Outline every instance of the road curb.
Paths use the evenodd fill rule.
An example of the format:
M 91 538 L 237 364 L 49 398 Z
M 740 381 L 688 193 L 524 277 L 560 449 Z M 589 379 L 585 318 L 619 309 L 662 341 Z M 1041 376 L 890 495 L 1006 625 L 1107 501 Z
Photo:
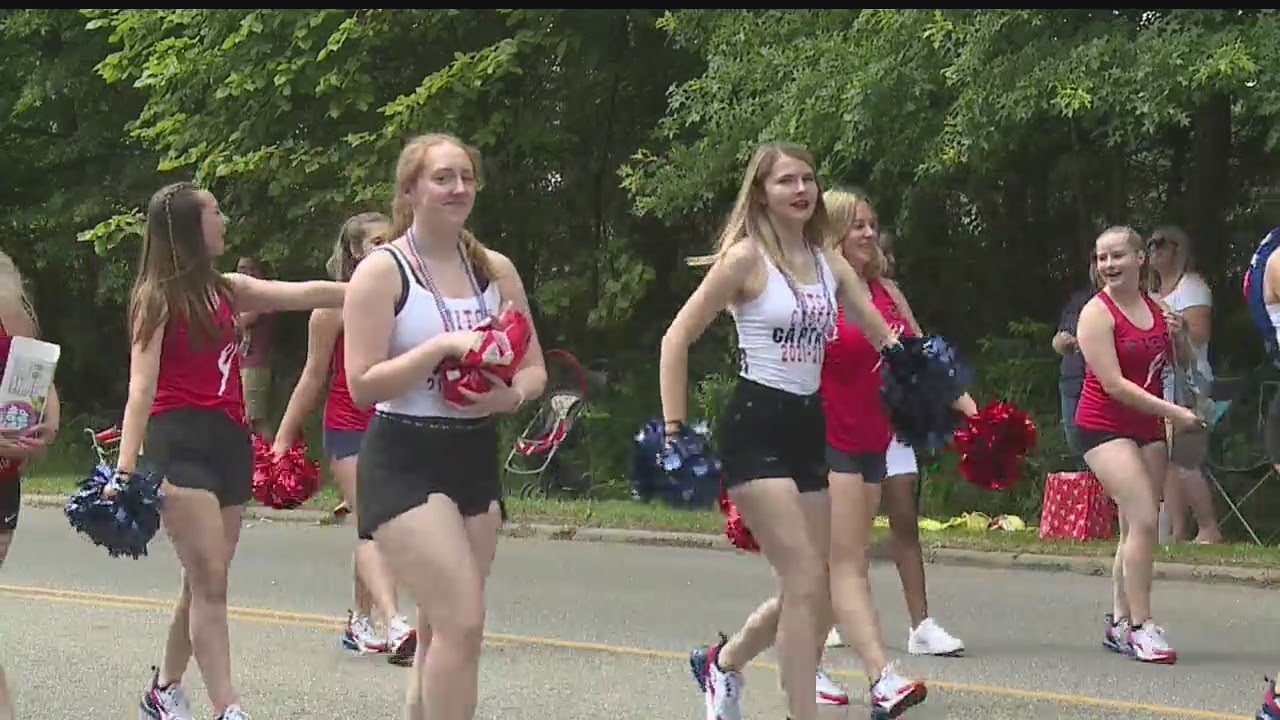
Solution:
M 508 537 L 672 547 L 739 552 L 722 534 L 652 531 L 530 523 L 510 521 L 503 528 L 501 534 Z M 922 543 L 926 562 L 931 564 L 999 569 L 1063 572 L 1095 576 L 1107 576 L 1111 573 L 1112 558 L 1106 557 L 1068 556 L 974 550 L 946 547 L 930 542 L 926 534 Z M 1280 585 L 1280 569 L 1156 562 L 1154 570 L 1154 579 L 1208 583 L 1225 583 L 1267 588 Z M 280 510 L 258 506 L 247 506 L 245 520 L 333 525 L 331 513 L 315 510 Z M 63 507 L 66 498 L 54 495 L 24 495 L 22 504 L 34 507 Z M 890 561 L 888 541 L 880 541 L 870 550 L 872 560 Z

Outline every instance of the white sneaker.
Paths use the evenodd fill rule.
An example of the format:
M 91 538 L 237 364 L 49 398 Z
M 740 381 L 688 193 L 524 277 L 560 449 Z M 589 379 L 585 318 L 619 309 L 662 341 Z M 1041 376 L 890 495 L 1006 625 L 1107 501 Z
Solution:
M 387 638 L 377 633 L 369 617 L 365 615 L 356 615 L 349 612 L 349 621 L 342 637 L 343 646 L 361 655 L 387 652 L 388 646 Z
M 882 670 L 880 677 L 873 682 L 870 690 L 872 715 L 873 720 L 881 720 L 899 717 L 908 709 L 924 701 L 927 696 L 927 689 L 923 681 L 911 680 L 901 677 L 896 671 L 895 664 L 891 663 Z
M 833 627 L 829 632 L 824 644 L 828 648 L 834 648 L 847 647 L 848 645 L 841 637 L 837 628 Z
M 818 668 L 816 678 L 816 698 L 819 705 L 845 706 L 849 704 L 849 696 L 846 690 L 831 679 L 822 668 Z
M 193 720 L 189 702 L 180 683 L 175 681 L 164 688 L 158 687 L 158 668 L 152 667 L 152 679 L 148 684 L 140 704 L 139 720 Z
M 908 652 L 913 655 L 924 655 L 953 656 L 964 652 L 964 645 L 962 641 L 952 636 L 931 618 L 926 618 L 919 626 L 909 631 L 908 644 Z
M 227 707 L 223 712 L 216 720 L 252 720 L 246 712 L 242 710 L 238 704 L 234 704 Z
M 720 642 L 715 645 L 697 647 L 690 652 L 689 665 L 694 678 L 704 695 L 707 720 L 741 720 L 741 713 L 739 703 L 743 677 L 739 672 L 721 670 L 718 665 L 718 654 L 727 640 L 722 634 Z
M 406 616 L 398 615 L 392 619 L 387 632 L 387 648 L 389 652 L 401 655 L 407 654 L 411 655 L 415 652 L 417 635 L 416 631 L 408 622 Z
M 1177 653 L 1167 642 L 1164 629 L 1149 620 L 1139 628 L 1131 629 L 1129 636 L 1130 653 L 1134 659 L 1144 662 L 1162 664 L 1175 664 L 1177 660 Z

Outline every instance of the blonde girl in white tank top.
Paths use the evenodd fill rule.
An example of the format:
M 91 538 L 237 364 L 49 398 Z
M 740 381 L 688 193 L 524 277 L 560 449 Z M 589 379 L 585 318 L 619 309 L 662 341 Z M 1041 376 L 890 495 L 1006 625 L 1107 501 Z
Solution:
M 791 386 L 776 373 L 779 358 L 768 358 L 763 328 L 753 332 L 751 318 L 780 314 L 778 345 L 805 347 L 800 337 L 787 337 L 791 310 L 801 311 L 801 325 L 823 334 L 820 312 L 809 314 L 800 288 L 831 280 L 830 291 L 876 347 L 897 341 L 871 303 L 868 289 L 843 258 L 826 251 L 826 234 L 831 231 L 815 176 L 813 158 L 804 148 L 790 144 L 771 144 L 758 148 L 746 169 L 735 205 L 713 256 L 690 262 L 711 265 L 705 278 L 674 319 L 662 340 L 660 366 L 661 401 L 668 433 L 674 433 L 686 418 L 688 382 L 687 350 L 721 311 L 729 308 L 743 323 L 747 341 L 745 379 L 781 400 L 808 385 Z M 828 551 L 830 511 L 826 490 L 801 493 L 794 479 L 785 477 L 751 478 L 727 490 L 778 576 L 783 604 L 776 630 L 781 679 L 791 720 L 813 720 L 817 717 L 816 674 L 830 608 L 825 558 Z M 708 720 L 738 720 L 742 667 L 765 648 L 775 629 L 749 626 L 733 638 L 691 653 L 694 675 L 704 692 Z M 769 263 L 789 282 L 791 298 L 774 289 Z M 767 291 L 768 307 L 753 315 L 753 304 Z M 762 362 L 761 383 L 749 377 Z

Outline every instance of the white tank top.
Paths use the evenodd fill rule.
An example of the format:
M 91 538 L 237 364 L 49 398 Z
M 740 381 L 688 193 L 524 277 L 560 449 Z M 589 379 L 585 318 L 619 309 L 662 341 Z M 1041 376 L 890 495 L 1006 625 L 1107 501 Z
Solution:
M 836 314 L 835 279 L 823 253 L 811 249 L 818 272 L 818 283 L 793 287 L 767 254 L 762 253 L 767 273 L 763 291 L 749 302 L 731 305 L 729 309 L 734 319 L 738 337 L 739 374 L 748 380 L 798 395 L 810 395 L 818 391 L 825 346 L 834 330 Z
M 501 296 L 496 284 L 491 279 L 481 295 L 484 305 L 476 297 L 460 298 L 439 297 L 422 285 L 411 269 L 412 265 L 398 247 L 388 244 L 376 250 L 390 253 L 398 266 L 402 277 L 403 298 L 397 310 L 388 348 L 388 358 L 395 357 L 448 330 L 441 315 L 440 303 L 445 307 L 454 330 L 471 329 L 500 308 Z M 458 408 L 445 401 L 440 390 L 441 374 L 433 371 L 430 376 L 413 385 L 403 395 L 375 404 L 377 411 L 424 417 L 475 418 L 484 414 L 468 408 Z

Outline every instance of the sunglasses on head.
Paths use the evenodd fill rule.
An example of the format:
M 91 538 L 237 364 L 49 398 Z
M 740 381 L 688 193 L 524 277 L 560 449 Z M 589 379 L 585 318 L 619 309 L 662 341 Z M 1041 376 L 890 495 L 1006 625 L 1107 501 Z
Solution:
M 1147 244 L 1150 249 L 1158 249 L 1166 246 L 1167 245 L 1176 247 L 1176 242 L 1161 235 L 1154 235 L 1149 239 Z

